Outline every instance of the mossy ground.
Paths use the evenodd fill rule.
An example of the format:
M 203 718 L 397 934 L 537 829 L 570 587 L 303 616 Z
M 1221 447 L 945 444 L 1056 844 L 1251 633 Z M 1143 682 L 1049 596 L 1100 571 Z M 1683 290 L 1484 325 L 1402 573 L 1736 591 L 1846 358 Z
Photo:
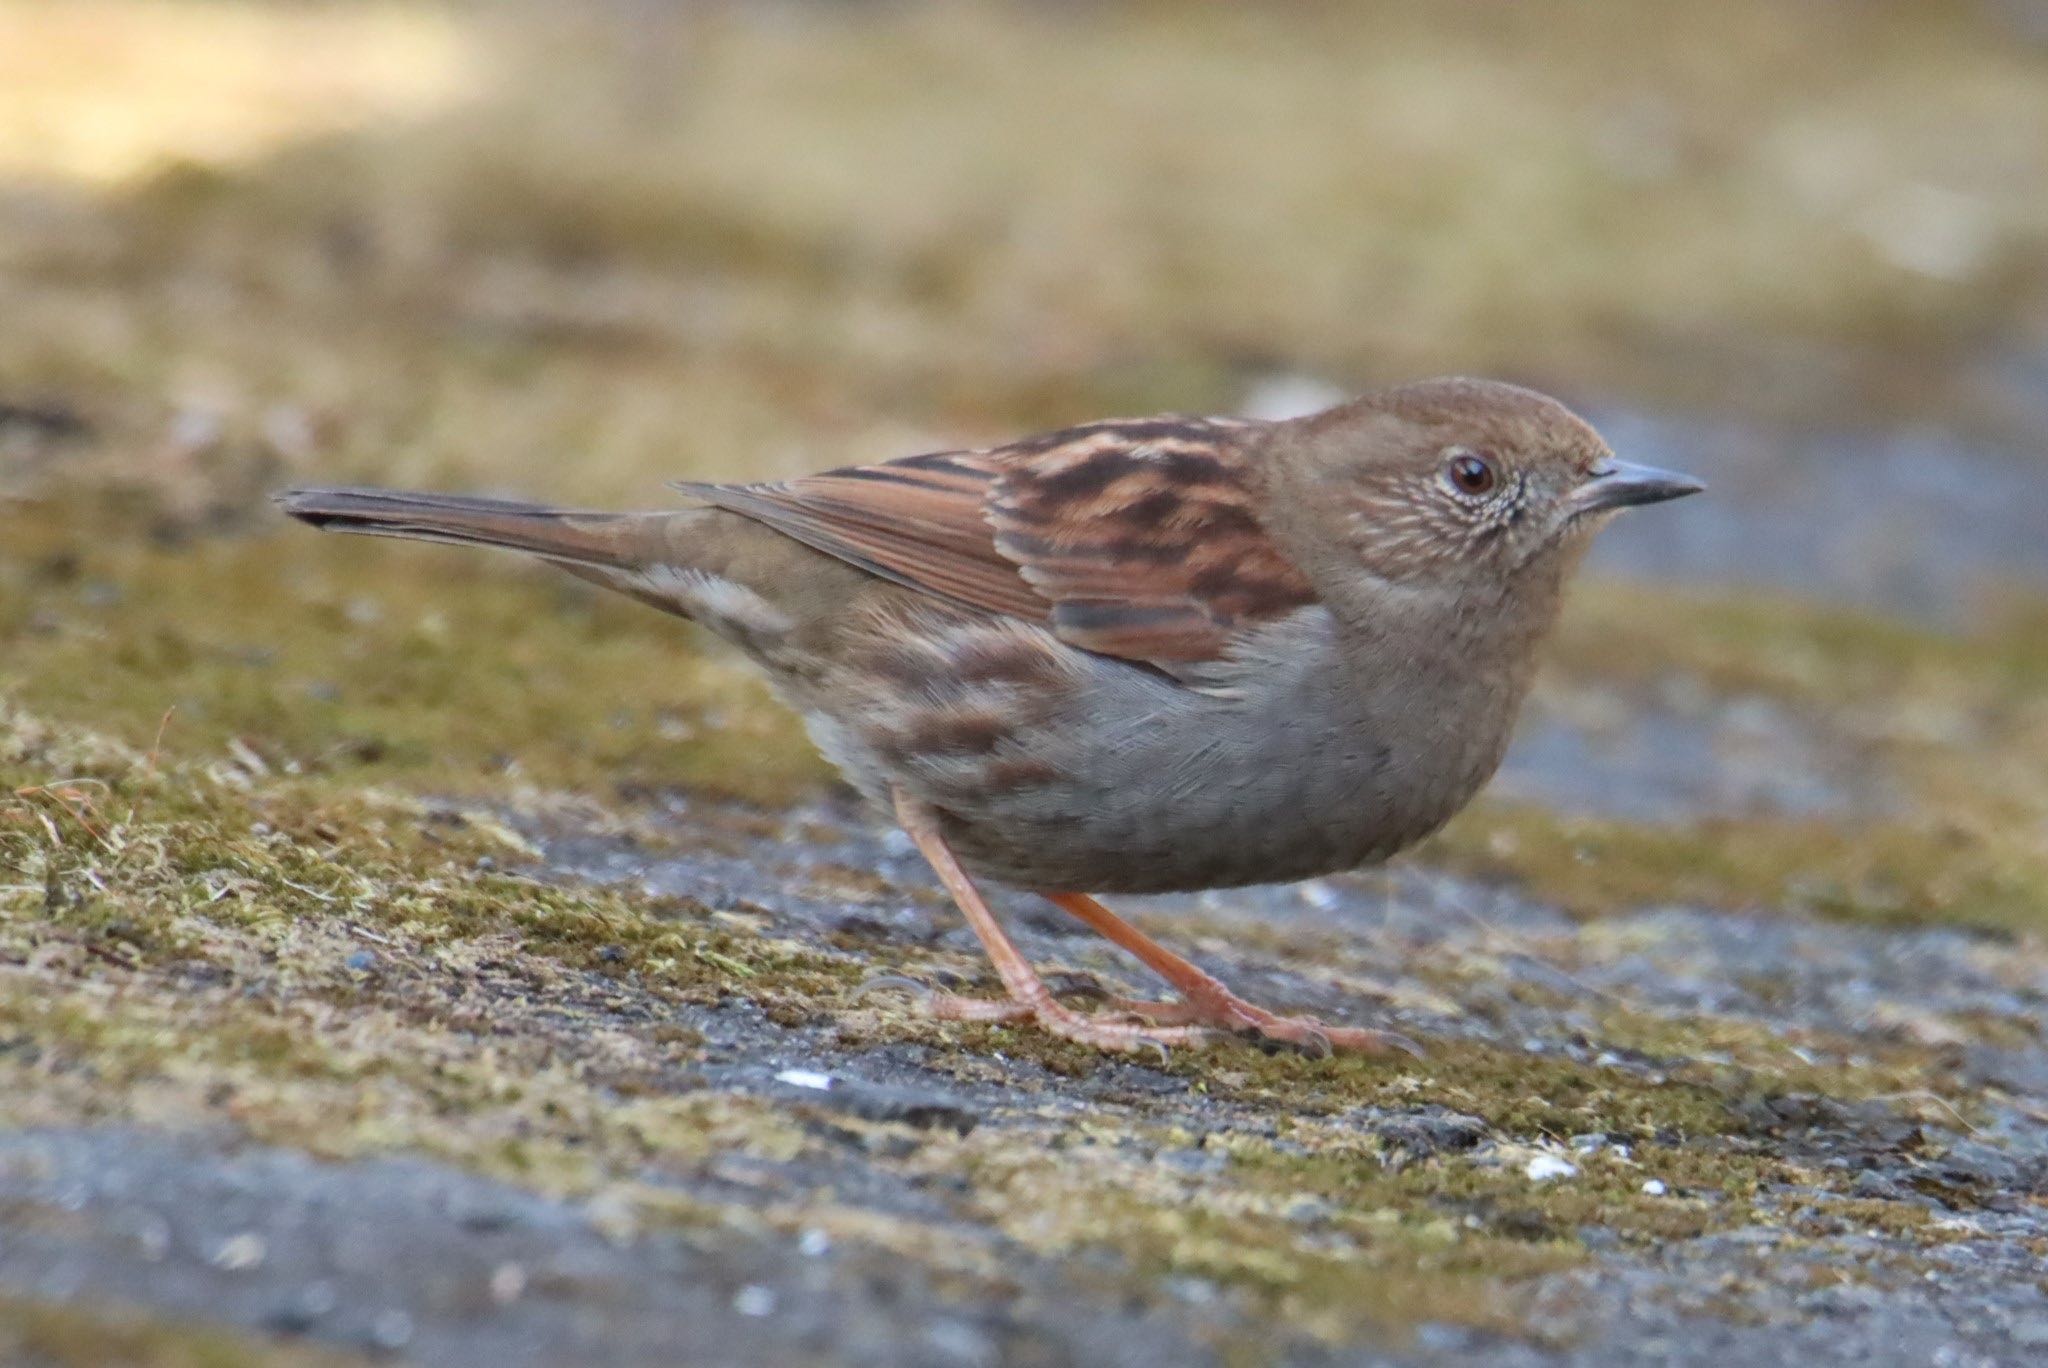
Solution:
M 1333 1339 L 1421 1319 L 1513 1329 L 1518 1283 L 1584 1259 L 1583 1231 L 1652 1243 L 1776 1218 L 1759 1199 L 1771 1186 L 1840 1184 L 1805 1161 L 1774 1154 L 1754 1104 L 1779 1096 L 1926 1098 L 1946 1121 L 1971 1103 L 1943 1077 L 1943 1050 L 1783 1036 L 1735 1021 L 1604 1011 L 1593 1041 L 1635 1064 L 1530 1054 L 1516 1041 L 1437 1039 L 1427 1060 L 1318 1061 L 1229 1046 L 1175 1055 L 1168 1069 L 1189 1090 L 1162 1099 L 1105 1079 L 1102 1057 L 1016 1029 L 935 1025 L 855 996 L 867 972 L 981 978 L 974 956 L 869 936 L 850 949 L 776 932 L 770 919 L 695 903 L 533 879 L 534 848 L 509 823 L 561 803 L 559 788 L 591 773 L 571 738 L 528 737 L 529 771 L 492 793 L 492 753 L 457 739 L 433 766 L 401 744 L 347 748 L 275 699 L 298 689 L 287 652 L 263 667 L 186 652 L 199 670 L 254 670 L 261 687 L 214 691 L 205 717 L 184 730 L 152 721 L 191 685 L 159 655 L 111 655 L 69 692 L 45 668 L 78 650 L 67 628 L 19 636 L 1 754 L 0 1022 L 7 1117 L 17 1125 L 126 1120 L 185 1129 L 225 1123 L 252 1139 L 334 1157 L 418 1153 L 563 1196 L 609 1194 L 638 1222 L 718 1223 L 736 1218 L 715 1202 L 667 1197 L 647 1184 L 738 1156 L 791 1164 L 860 1149 L 864 1166 L 967 1184 L 969 1218 L 1036 1256 L 1107 1251 L 1131 1297 L 1156 1298 L 1162 1275 L 1203 1280 L 1301 1332 Z M 1004 1087 L 1019 1118 L 956 1138 L 899 1136 L 709 1082 L 699 1016 L 738 1001 L 840 1053 L 917 1046 L 930 1076 Z M 941 1263 L 964 1288 L 994 1288 L 1001 1266 L 899 1216 L 882 1218 L 820 1192 L 790 1194 L 769 1221 L 835 1231 Z M 1356 1117 L 1427 1105 L 1473 1118 L 1484 1138 L 1471 1153 L 1402 1155 Z M 507 659 L 562 630 L 546 624 L 471 639 L 463 671 L 481 681 L 519 676 Z M 1098 1104 L 1088 1120 L 1053 1127 L 1028 1119 L 1065 1081 L 1087 1082 Z M 274 552 L 268 542 L 162 552 L 164 574 L 212 573 L 222 556 Z M 1599 1136 L 1571 1183 L 1532 1183 L 1525 1161 Z M 482 598 L 554 592 L 506 571 L 502 583 L 448 579 L 436 587 L 455 617 L 472 582 Z M 597 784 L 615 827 L 658 830 L 631 790 Z M 423 725 L 397 701 L 349 716 L 353 735 Z M 379 668 L 375 650 L 335 653 L 341 696 Z M 1188 1173 L 1159 1165 L 1160 1150 L 1218 1153 L 1223 1162 Z M 102 611 L 151 613 L 161 582 Z M 87 731 L 90 716 L 124 719 L 133 741 Z M 493 706 L 486 687 L 468 707 L 473 722 Z M 1283 936 L 1267 948 L 1284 965 L 1295 952 Z
M 110 1308 L 87 1310 L 0 1298 L 0 1360 L 30 1368 L 342 1368 L 375 1360 L 309 1346 L 286 1346 L 250 1339 L 214 1328 L 164 1321 L 141 1313 Z
M 1430 857 L 1485 875 L 1511 878 L 1585 916 L 1662 902 L 1785 909 L 1900 925 L 1954 922 L 1987 929 L 2039 933 L 2048 922 L 2048 649 L 2041 603 L 2018 597 L 1965 626 L 1923 627 L 1777 596 L 1651 593 L 1608 584 L 1580 593 L 1558 645 L 1552 688 L 1587 686 L 1649 694 L 1674 680 L 1729 703 L 1761 697 L 1787 706 L 1809 730 L 1864 758 L 1906 796 L 1894 813 L 1853 819 L 1731 816 L 1681 825 L 1561 816 L 1541 809 L 1483 802 L 1432 845 Z
M 7 1116 L 17 1124 L 131 1120 L 184 1128 L 225 1122 L 254 1139 L 336 1157 L 420 1153 L 565 1196 L 619 1192 L 638 1221 L 722 1222 L 720 1206 L 650 1193 L 650 1173 L 690 1174 L 719 1155 L 792 1161 L 854 1143 L 787 1104 L 705 1083 L 697 1011 L 745 1001 L 785 1029 L 824 1033 L 841 1052 L 914 1044 L 936 1078 L 1003 1082 L 1027 1115 L 1035 1092 L 1102 1077 L 1105 1060 L 1019 1030 L 932 1025 L 854 996 L 868 972 L 984 978 L 974 956 L 877 937 L 799 939 L 747 911 L 537 879 L 521 819 L 563 808 L 662 846 L 682 839 L 647 803 L 677 789 L 786 801 L 820 782 L 792 726 L 678 628 L 628 606 L 613 610 L 511 566 L 456 570 L 435 580 L 429 607 L 376 555 L 307 543 L 284 574 L 285 544 L 270 536 L 165 548 L 48 505 L 21 539 L 38 547 L 0 587 L 8 698 L 0 778 L 0 1017 Z M 1584 1259 L 1583 1231 L 1650 1243 L 1779 1218 L 1759 1196 L 1776 1185 L 1839 1186 L 1844 1179 L 1775 1153 L 1752 1105 L 1778 1095 L 1895 1099 L 1890 1108 L 1946 1125 L 1973 1106 L 1938 1046 L 1784 1033 L 1735 1020 L 1631 1011 L 1609 1003 L 1596 1015 L 1590 1042 L 1639 1065 L 1529 1055 L 1517 1041 L 1433 1039 L 1428 1060 L 1314 1061 L 1234 1046 L 1177 1054 L 1169 1069 L 1198 1099 L 1206 1139 L 1188 1134 L 1188 1102 L 1108 1092 L 1097 1114 L 1048 1151 L 1041 1122 L 866 1150 L 863 1164 L 968 1182 L 973 1217 L 1035 1255 L 1109 1250 L 1132 1297 L 1155 1297 L 1163 1275 L 1209 1281 L 1296 1329 L 1333 1339 L 1415 1319 L 1514 1328 L 1516 1285 Z M 1729 858 L 1726 825 L 1641 831 L 1590 848 L 1584 827 L 1540 816 L 1485 822 L 1475 865 L 1586 913 L 1687 898 L 1770 906 L 1895 844 L 1877 834 L 1763 826 L 1788 849 L 1782 866 Z M 1429 1104 L 1478 1119 L 1486 1150 L 1396 1163 L 1355 1115 Z M 810 1194 L 771 1218 L 933 1258 L 931 1231 Z M 1604 1138 L 1570 1183 L 1531 1183 L 1517 1154 L 1564 1153 L 1584 1134 Z M 1966 897 L 1912 913 L 2032 929 L 2025 905 Z M 1158 1170 L 1156 1151 L 1218 1146 L 1228 1161 L 1195 1177 Z M 1438 963 L 1432 990 L 1455 1004 L 1485 961 Z M 904 894 L 825 869 L 822 888 L 864 903 Z M 1931 875 L 1969 887 L 1979 852 L 1957 840 Z M 949 1270 L 969 1289 L 1001 1280 L 985 1253 Z M 1283 966 L 1316 949 L 1280 933 L 1258 950 Z M 745 825 L 699 837 L 747 848 Z M 1552 867 L 1546 832 L 1576 844 Z M 602 689 L 572 673 L 597 657 Z M 1435 858 L 1465 859 L 1454 832 Z M 1977 1035 L 2026 1031 L 1993 1018 Z
M 1538 985 L 1504 971 L 1511 952 L 1572 971 L 1658 905 L 1997 930 L 2028 966 L 2048 915 L 2048 632 L 2025 602 L 1943 634 L 1787 599 L 1590 587 L 1574 604 L 1546 687 L 1645 697 L 1677 680 L 1715 704 L 1765 696 L 1887 777 L 1902 801 L 1879 820 L 1734 816 L 1655 825 L 1483 803 L 1418 856 L 1589 919 L 1577 935 L 1504 948 L 1497 934 L 1411 960 L 1396 992 L 1354 926 L 1160 925 L 1300 985 L 1376 993 L 1445 1027 L 1425 1060 L 1315 1061 L 1226 1044 L 1141 1069 L 1014 1029 L 935 1025 L 856 992 L 870 972 L 986 982 L 962 945 L 875 926 L 825 931 L 752 905 L 557 878 L 533 833 L 566 824 L 637 842 L 650 861 L 705 847 L 770 865 L 789 804 L 817 799 L 829 779 L 757 680 L 683 626 L 532 569 L 443 549 L 340 542 L 277 526 L 263 495 L 301 477 L 508 488 L 599 503 L 658 500 L 663 478 L 786 471 L 1115 411 L 1229 406 L 1248 378 L 1283 367 L 1365 378 L 1454 369 L 1772 409 L 1934 404 L 1971 391 L 1952 359 L 2020 332 L 2038 303 L 2043 82 L 1977 6 L 1561 6 L 1474 23 L 1422 6 L 1315 7 L 1288 27 L 1262 7 L 1106 6 L 1056 19 L 1029 7 L 705 9 L 670 26 L 393 9 L 350 29 L 405 79 L 296 101 L 274 89 L 280 54 L 339 33 L 326 7 L 73 6 L 192 35 L 215 89 L 249 96 L 228 134 L 178 114 L 182 93 L 133 80 L 93 145 L 20 136 L 6 111 L 47 108 L 79 23 L 1 3 L 0 226 L 0 1041 L 0 1116 L 15 1125 L 119 1122 L 248 1138 L 341 1160 L 405 1152 L 603 1206 L 620 1225 L 824 1232 L 930 1266 L 965 1302 L 1004 1295 L 1007 1259 L 1104 1270 L 1088 1297 L 1170 1307 L 1188 1280 L 1217 1287 L 1248 1319 L 1212 1338 L 1242 1356 L 1275 1326 L 1331 1343 L 1430 1320 L 1516 1330 L 1521 1289 L 1594 1253 L 1787 1220 L 1786 1191 L 1846 1194 L 1856 1175 L 1787 1140 L 1782 1111 L 1806 1107 L 1862 1149 L 1857 1116 L 1952 1134 L 2004 1099 L 1953 1068 L 1961 1044 L 2030 1045 L 2031 1020 L 1994 1010 L 1805 1025 Z M 876 1060 L 990 1100 L 963 1135 L 851 1117 L 760 1083 L 785 1056 L 861 1068 Z M 7 1307 L 0 1339 L 51 1361 L 301 1362 L 299 1355 L 38 1307 Z M 828 859 L 790 876 L 793 899 L 867 906 L 934 905 L 930 891 Z M 1896 220 L 1943 181 L 1976 253 L 1953 271 L 1916 268 Z M 1915 1245 L 1948 1239 L 1914 1202 L 1854 1196 L 1829 1210 Z M 1796 167 L 1844 137 L 1891 148 L 1805 204 Z M 1809 393 L 1756 385 L 1755 336 L 1830 359 Z M 852 1172 L 951 1195 L 944 1219 L 862 1203 Z M 1959 130 L 1895 94 L 1906 79 L 1967 99 L 1973 160 L 1950 155 Z M 705 1189 L 704 1174 L 734 1157 L 782 1166 L 765 1194 Z M 1444 1110 L 1472 1120 L 1468 1142 L 1418 1142 L 1390 1123 Z M 1063 939 L 1051 950 L 1096 975 L 1110 962 Z M 1531 1179 L 1541 1156 L 1569 1159 L 1571 1180 Z

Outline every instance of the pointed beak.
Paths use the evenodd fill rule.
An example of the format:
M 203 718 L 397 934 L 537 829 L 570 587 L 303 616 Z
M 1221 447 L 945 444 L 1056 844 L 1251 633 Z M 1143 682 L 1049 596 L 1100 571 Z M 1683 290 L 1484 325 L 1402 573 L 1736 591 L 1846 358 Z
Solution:
M 1661 502 L 1701 492 L 1706 488 L 1703 483 L 1687 475 L 1609 458 L 1597 465 L 1573 497 L 1582 513 L 1586 513 Z

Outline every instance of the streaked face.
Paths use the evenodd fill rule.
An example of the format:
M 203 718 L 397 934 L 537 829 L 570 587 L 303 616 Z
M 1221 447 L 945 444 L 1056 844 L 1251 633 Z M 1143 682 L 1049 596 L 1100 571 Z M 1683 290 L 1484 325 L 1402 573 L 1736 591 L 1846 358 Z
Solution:
M 1585 428 L 1560 445 L 1474 440 L 1418 444 L 1397 461 L 1380 464 L 1359 479 L 1352 516 L 1356 543 L 1369 566 L 1392 579 L 1435 578 L 1451 582 L 1476 577 L 1498 580 L 1541 562 L 1546 553 L 1576 548 L 1621 508 L 1676 498 L 1703 488 L 1688 477 L 1619 461 Z

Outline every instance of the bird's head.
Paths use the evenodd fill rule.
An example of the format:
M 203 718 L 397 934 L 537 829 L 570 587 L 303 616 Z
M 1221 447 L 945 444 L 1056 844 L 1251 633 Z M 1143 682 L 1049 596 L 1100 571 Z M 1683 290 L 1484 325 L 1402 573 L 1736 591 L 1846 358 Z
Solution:
M 1621 509 L 1678 498 L 1704 488 L 1690 477 L 1618 460 L 1591 426 L 1554 399 L 1520 387 L 1489 381 L 1440 378 L 1385 391 L 1275 428 L 1271 478 L 1291 482 L 1317 572 L 1363 571 L 1373 580 L 1414 588 L 1438 587 L 1481 598 L 1508 594 L 1519 586 L 1555 586 L 1577 561 L 1593 533 Z

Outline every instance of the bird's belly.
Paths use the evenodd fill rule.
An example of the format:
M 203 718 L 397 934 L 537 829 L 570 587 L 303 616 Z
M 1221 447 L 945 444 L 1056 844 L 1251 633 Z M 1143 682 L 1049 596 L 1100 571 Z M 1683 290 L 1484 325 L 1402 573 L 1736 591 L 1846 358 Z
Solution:
M 956 793 L 939 802 L 956 849 L 971 868 L 1004 882 L 1037 888 L 1103 892 L 1162 892 L 1295 880 L 1377 863 L 1432 832 L 1464 805 L 1492 771 L 1499 758 L 1465 750 L 1332 704 L 1312 709 L 1264 708 L 1248 716 L 1240 702 L 1195 699 L 1170 712 L 1143 714 L 1101 707 L 1084 721 L 1024 739 L 1021 753 L 1045 762 L 1033 782 Z
M 1420 711 L 1401 704 L 1418 693 L 1415 681 L 1360 677 L 1338 659 L 1319 610 L 1276 627 L 1226 670 L 1190 681 L 1079 653 L 1083 670 L 1030 706 L 1020 698 L 999 731 L 931 726 L 932 689 L 833 716 L 808 707 L 814 738 L 858 788 L 884 803 L 896 787 L 935 809 L 951 846 L 972 871 L 998 881 L 1047 891 L 1158 892 L 1302 879 L 1380 861 L 1433 831 L 1466 803 L 1497 765 L 1504 728 L 1471 727 L 1472 714 L 1433 686 L 1419 691 L 1436 705 Z M 1467 724 L 1445 732 L 1444 717 Z
M 1113 726 L 1060 736 L 1058 777 L 946 809 L 955 846 L 969 866 L 1005 882 L 1041 888 L 1112 892 L 1169 891 L 1298 879 L 1372 863 L 1417 839 L 1449 815 L 1401 783 L 1394 747 L 1361 729 L 1334 733 L 1323 723 L 1251 728 L 1222 721 L 1212 728 L 1184 719 L 1136 741 Z

